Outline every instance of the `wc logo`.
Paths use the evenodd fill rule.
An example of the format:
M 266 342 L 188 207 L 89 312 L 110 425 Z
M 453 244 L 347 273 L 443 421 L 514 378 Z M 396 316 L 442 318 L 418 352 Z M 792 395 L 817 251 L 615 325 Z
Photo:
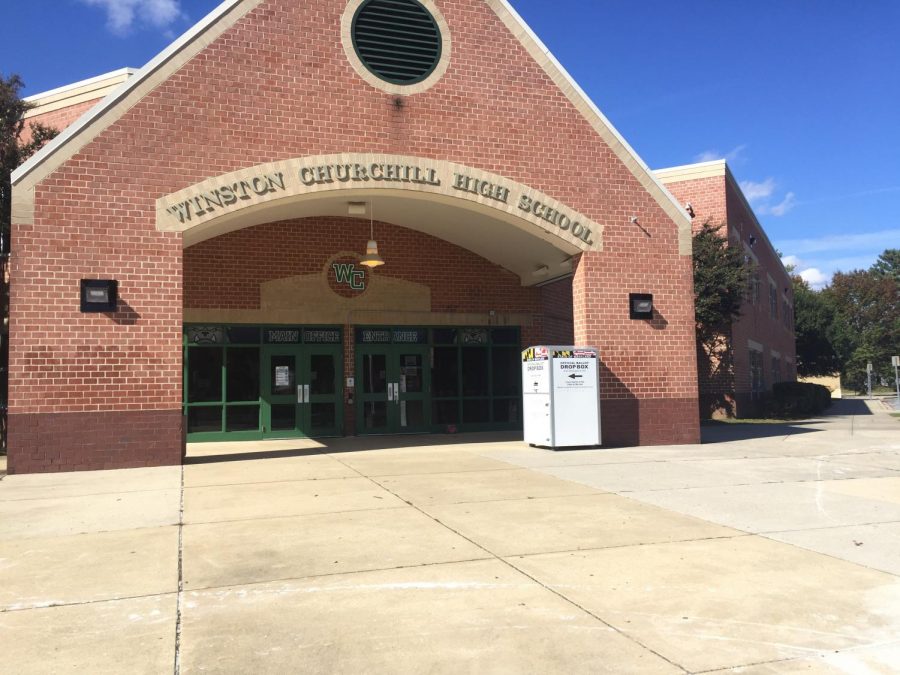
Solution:
M 352 291 L 363 291 L 366 287 L 365 281 L 366 273 L 364 270 L 357 269 L 355 263 L 333 263 L 332 266 L 337 284 L 346 284 Z

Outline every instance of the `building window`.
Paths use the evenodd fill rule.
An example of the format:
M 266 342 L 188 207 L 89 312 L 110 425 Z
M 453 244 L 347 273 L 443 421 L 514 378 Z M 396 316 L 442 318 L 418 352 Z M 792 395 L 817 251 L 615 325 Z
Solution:
M 771 380 L 773 384 L 781 381 L 781 369 L 780 360 L 777 356 L 772 356 L 771 363 Z
M 750 363 L 751 391 L 755 393 L 763 391 L 765 387 L 763 367 L 763 356 L 762 352 L 751 348 L 749 352 Z
M 749 300 L 754 305 L 758 305 L 760 301 L 760 275 L 758 267 L 754 267 L 751 272 L 749 280 Z
M 778 318 L 778 304 L 777 289 L 774 283 L 770 282 L 769 290 L 770 306 L 770 312 L 771 318 L 776 319 Z

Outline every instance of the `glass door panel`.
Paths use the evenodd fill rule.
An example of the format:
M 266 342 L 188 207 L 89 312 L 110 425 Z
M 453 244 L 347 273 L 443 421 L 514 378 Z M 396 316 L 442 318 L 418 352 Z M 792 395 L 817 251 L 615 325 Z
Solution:
M 339 348 L 308 346 L 304 355 L 304 383 L 303 426 L 308 436 L 325 436 L 342 434 L 342 414 L 341 361 L 342 355 Z
M 396 346 L 392 360 L 396 368 L 396 391 L 395 402 L 397 409 L 396 429 L 403 433 L 426 432 L 428 426 L 426 400 L 427 382 L 430 377 L 430 369 L 425 367 L 429 351 L 427 347 L 415 346 Z
M 429 349 L 425 346 L 415 345 L 357 345 L 357 377 L 358 384 L 357 429 L 360 434 L 399 433 L 411 433 L 426 432 L 430 423 L 429 391 L 430 371 L 428 364 Z
M 267 404 L 263 422 L 263 433 L 266 438 L 288 438 L 302 436 L 302 423 L 300 402 L 303 390 L 298 385 L 299 372 L 298 367 L 300 347 L 295 345 L 268 346 L 264 353 L 264 373 L 265 377 L 264 392 Z
M 358 387 L 357 408 L 357 424 L 358 432 L 364 434 L 390 433 L 390 427 L 388 409 L 388 393 L 389 389 L 388 370 L 388 357 L 389 345 L 368 347 L 357 345 L 356 367 Z M 393 391 L 391 387 L 391 399 Z

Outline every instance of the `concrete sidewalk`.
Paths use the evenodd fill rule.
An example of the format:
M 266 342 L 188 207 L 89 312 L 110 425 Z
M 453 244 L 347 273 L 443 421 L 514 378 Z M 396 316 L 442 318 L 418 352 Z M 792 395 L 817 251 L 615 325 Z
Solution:
M 452 438 L 388 438 L 192 446 L 188 466 L 108 472 L 3 477 L 0 483 L 0 656 L 4 673 L 322 672 L 428 672 L 693 673 L 898 672 L 900 642 L 900 421 L 859 401 L 843 401 L 826 418 L 787 425 L 725 425 L 705 428 L 705 445 L 563 452 L 534 449 L 498 434 Z

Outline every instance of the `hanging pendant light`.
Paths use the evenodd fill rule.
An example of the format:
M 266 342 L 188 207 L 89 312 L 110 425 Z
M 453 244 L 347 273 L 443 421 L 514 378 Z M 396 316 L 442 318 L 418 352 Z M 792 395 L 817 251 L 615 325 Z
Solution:
M 370 239 L 367 244 L 367 248 L 365 256 L 360 260 L 360 264 L 370 268 L 374 268 L 385 264 L 378 251 L 378 244 L 374 237 L 374 226 L 373 203 L 371 200 L 369 205 L 370 217 Z

